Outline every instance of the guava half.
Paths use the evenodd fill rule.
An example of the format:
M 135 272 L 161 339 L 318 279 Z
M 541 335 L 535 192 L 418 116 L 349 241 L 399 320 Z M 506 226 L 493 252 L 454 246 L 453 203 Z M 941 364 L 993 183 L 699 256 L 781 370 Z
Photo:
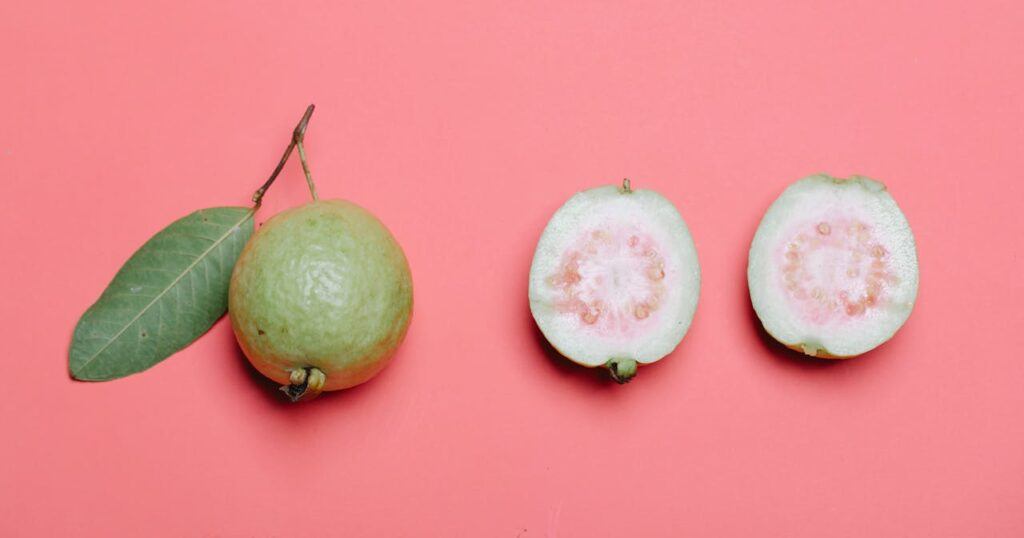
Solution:
M 554 215 L 541 235 L 530 270 L 529 297 L 531 312 L 540 330 L 555 349 L 574 362 L 589 367 L 606 366 L 617 381 L 624 383 L 635 375 L 638 364 L 654 363 L 673 351 L 687 332 L 695 313 L 700 291 L 700 268 L 694 243 L 684 220 L 671 202 L 656 192 L 649 190 L 633 190 L 626 179 L 622 188 L 607 186 L 590 189 L 573 195 Z
M 912 311 L 918 290 L 919 272 L 914 236 L 904 215 L 882 183 L 865 177 L 856 176 L 846 179 L 817 175 L 799 180 L 788 187 L 767 210 L 753 238 L 748 261 L 748 286 L 753 307 L 767 332 L 779 342 L 808 355 L 825 358 L 847 358 L 867 352 L 890 339 L 904 323 Z
M 263 375 L 283 385 L 283 389 L 293 400 L 314 397 L 321 391 L 347 388 L 368 381 L 385 367 L 404 338 L 410 322 L 413 302 L 411 273 L 405 256 L 396 239 L 374 215 L 353 203 L 342 200 L 318 200 L 279 213 L 260 227 L 244 248 L 234 268 L 229 289 L 229 311 L 235 335 L 248 360 Z

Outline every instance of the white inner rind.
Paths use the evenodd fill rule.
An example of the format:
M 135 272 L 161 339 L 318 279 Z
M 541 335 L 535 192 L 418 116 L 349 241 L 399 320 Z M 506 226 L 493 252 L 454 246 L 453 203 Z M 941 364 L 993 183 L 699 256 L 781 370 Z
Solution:
M 613 358 L 631 358 L 640 363 L 654 363 L 675 349 L 689 328 L 695 312 L 700 290 L 700 270 L 696 250 L 688 228 L 673 204 L 655 191 L 635 190 L 627 193 L 613 186 L 591 189 L 574 195 L 552 217 L 540 238 L 530 271 L 529 296 L 532 313 L 543 334 L 558 351 L 575 362 L 589 366 L 603 365 Z M 579 271 L 580 278 L 593 290 L 597 274 L 603 275 L 596 291 L 609 303 L 609 308 L 625 312 L 611 329 L 600 322 L 589 326 L 577 312 L 565 311 L 563 289 L 552 283 L 563 269 L 567 255 L 579 248 L 580 242 L 595 232 L 631 236 L 632 232 L 649 240 L 657 251 L 658 266 L 664 271 L 653 276 L 661 294 L 654 309 L 636 313 L 634 318 L 627 319 L 632 307 L 627 301 L 643 293 L 645 275 L 639 265 L 632 263 L 625 255 L 604 260 L 601 253 L 593 254 L 585 267 Z
M 918 290 L 918 262 L 913 234 L 905 217 L 882 183 L 866 178 L 835 179 L 825 175 L 817 175 L 800 180 L 789 186 L 769 208 L 756 231 L 749 253 L 748 282 L 753 307 L 767 332 L 784 344 L 801 349 L 809 355 L 844 357 L 859 355 L 887 341 L 903 324 L 911 313 Z M 819 245 L 830 234 L 850 233 L 850 227 L 860 225 L 864 238 L 858 243 L 855 237 L 849 241 L 857 246 L 847 251 L 826 246 L 799 250 L 796 238 L 801 232 L 808 245 L 818 233 Z M 866 304 L 861 267 L 878 259 L 878 274 L 885 274 L 877 280 Z M 862 302 L 830 310 L 820 305 L 835 299 L 838 289 L 860 297 Z M 799 299 L 793 291 L 797 286 L 814 288 L 825 297 L 816 303 L 804 296 Z M 801 281 L 786 273 L 787 255 L 800 260 Z M 876 255 L 866 261 L 851 251 L 864 248 Z

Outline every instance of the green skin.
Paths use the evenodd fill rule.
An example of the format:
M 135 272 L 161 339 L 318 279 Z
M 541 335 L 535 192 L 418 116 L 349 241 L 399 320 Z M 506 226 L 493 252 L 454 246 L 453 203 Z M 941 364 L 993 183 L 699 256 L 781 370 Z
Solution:
M 313 397 L 320 390 L 338 390 L 358 385 L 372 378 L 385 367 L 404 338 L 410 322 L 413 302 L 410 269 L 401 247 L 378 219 L 357 205 L 343 200 L 318 200 L 283 212 L 270 219 L 255 233 L 242 252 L 232 274 L 229 295 L 229 310 L 235 335 L 247 358 L 260 373 L 283 385 L 292 385 L 294 399 L 306 391 L 307 372 Z

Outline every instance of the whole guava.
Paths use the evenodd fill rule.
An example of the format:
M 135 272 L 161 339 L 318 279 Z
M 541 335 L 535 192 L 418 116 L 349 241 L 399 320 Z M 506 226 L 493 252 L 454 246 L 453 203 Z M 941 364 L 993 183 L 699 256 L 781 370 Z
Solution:
M 404 338 L 410 322 L 413 302 L 411 273 L 403 250 L 385 226 L 367 210 L 345 200 L 317 200 L 281 213 L 268 220 L 247 243 L 234 268 L 229 288 L 229 311 L 235 335 L 248 360 L 260 373 L 279 383 L 292 400 L 314 396 L 322 390 L 336 390 L 355 386 L 372 378 L 385 367 Z

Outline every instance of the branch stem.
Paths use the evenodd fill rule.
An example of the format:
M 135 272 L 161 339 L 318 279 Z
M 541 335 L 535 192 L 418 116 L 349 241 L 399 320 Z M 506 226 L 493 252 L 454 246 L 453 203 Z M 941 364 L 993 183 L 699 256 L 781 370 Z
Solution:
M 318 199 L 313 184 L 306 160 L 304 149 L 301 144 L 311 116 L 316 106 L 310 103 L 293 132 L 292 137 L 281 158 L 271 175 L 257 191 L 253 195 L 252 200 L 256 207 L 260 206 L 264 195 L 267 190 L 276 179 L 280 173 L 295 147 L 299 146 L 300 157 L 310 189 L 314 199 Z

